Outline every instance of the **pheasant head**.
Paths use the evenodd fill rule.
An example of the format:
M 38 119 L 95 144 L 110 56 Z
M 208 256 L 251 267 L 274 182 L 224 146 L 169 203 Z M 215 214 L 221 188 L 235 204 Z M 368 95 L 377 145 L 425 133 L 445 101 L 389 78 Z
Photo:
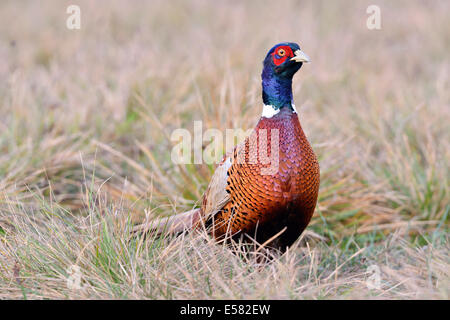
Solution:
M 262 93 L 264 105 L 270 115 L 271 112 L 278 112 L 281 108 L 286 107 L 293 108 L 292 87 L 292 78 L 296 72 L 300 69 L 303 63 L 311 62 L 309 58 L 300 48 L 297 43 L 280 43 L 271 48 L 263 62 L 262 81 Z

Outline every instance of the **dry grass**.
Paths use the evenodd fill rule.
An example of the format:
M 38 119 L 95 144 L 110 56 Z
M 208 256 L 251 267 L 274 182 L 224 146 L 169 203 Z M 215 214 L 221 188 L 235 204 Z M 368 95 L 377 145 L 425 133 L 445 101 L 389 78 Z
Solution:
M 70 32 L 65 26 L 67 1 L 2 1 L 0 5 L 0 61 L 0 108 L 0 298 L 317 298 L 448 298 L 450 258 L 448 237 L 450 137 L 450 77 L 450 30 L 447 26 L 448 1 L 402 2 L 377 1 L 382 13 L 382 30 L 370 31 L 365 27 L 367 3 L 315 1 L 275 3 L 267 1 L 232 2 L 178 1 L 168 4 L 163 1 L 108 1 L 108 6 L 92 1 L 80 1 L 83 29 Z M 166 215 L 192 208 L 201 196 L 214 169 L 207 165 L 174 165 L 170 159 L 172 130 L 179 128 L 193 129 L 193 121 L 201 119 L 205 128 L 252 128 L 261 112 L 260 83 L 261 62 L 268 48 L 280 41 L 298 41 L 314 62 L 302 68 L 294 80 L 294 96 L 304 129 L 320 159 L 322 180 L 318 208 L 306 236 L 288 254 L 262 266 L 213 243 L 202 234 L 189 234 L 173 239 L 129 239 L 129 226 L 147 214 Z M 82 269 L 84 290 L 70 290 L 67 286 L 68 268 L 74 264 Z M 374 264 L 380 267 L 382 287 L 373 291 L 366 288 L 367 267 Z

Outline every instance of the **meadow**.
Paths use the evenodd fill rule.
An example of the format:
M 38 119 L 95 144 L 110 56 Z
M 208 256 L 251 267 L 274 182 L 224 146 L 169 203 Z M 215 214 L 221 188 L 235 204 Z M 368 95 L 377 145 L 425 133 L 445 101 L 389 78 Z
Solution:
M 450 78 L 450 29 L 448 25 L 449 1 L 202 1 L 76 1 L 81 9 L 81 30 L 68 30 L 66 8 L 75 1 L 5 1 L 0 6 L 0 299 L 448 299 L 450 286 L 449 229 L 450 193 Z M 196 208 L 214 170 L 214 164 L 173 164 L 171 133 L 180 127 L 193 132 L 194 121 L 202 121 L 204 129 L 253 128 L 262 112 L 260 72 L 266 51 L 280 41 L 298 42 L 313 62 L 302 67 L 293 82 L 294 97 L 302 126 L 320 161 L 321 177 L 319 200 L 312 221 L 300 240 L 285 254 L 261 265 L 254 258 L 233 253 L 228 247 L 216 244 L 203 232 L 190 232 L 177 237 L 131 236 L 130 228 L 148 218 L 173 214 Z M 381 30 L 368 30 L 366 8 L 373 3 L 381 8 Z

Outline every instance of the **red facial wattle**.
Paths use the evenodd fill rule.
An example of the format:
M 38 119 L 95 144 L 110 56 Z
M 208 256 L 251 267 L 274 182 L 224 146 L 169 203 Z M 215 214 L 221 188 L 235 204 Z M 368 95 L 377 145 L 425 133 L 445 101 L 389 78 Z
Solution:
M 291 48 L 288 46 L 280 46 L 276 48 L 272 54 L 273 61 L 276 66 L 278 66 L 285 62 L 287 58 L 291 59 L 294 55 Z

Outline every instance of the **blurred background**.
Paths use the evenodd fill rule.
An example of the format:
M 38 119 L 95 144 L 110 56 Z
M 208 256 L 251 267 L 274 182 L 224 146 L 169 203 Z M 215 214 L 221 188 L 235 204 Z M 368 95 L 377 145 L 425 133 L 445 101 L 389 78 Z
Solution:
M 269 48 L 282 41 L 297 42 L 312 59 L 293 79 L 294 98 L 304 130 L 319 157 L 321 172 L 319 204 L 309 230 L 332 243 L 345 239 L 380 241 L 393 231 L 426 245 L 424 235 L 439 228 L 448 228 L 450 137 L 450 104 L 449 75 L 450 29 L 448 23 L 449 1 L 139 1 L 4 1 L 0 4 L 0 224 L 2 233 L 23 217 L 43 211 L 65 216 L 91 214 L 93 205 L 102 204 L 105 213 L 141 221 L 145 214 L 166 215 L 196 207 L 214 169 L 211 165 L 175 165 L 169 157 L 174 143 L 169 139 L 174 129 L 183 128 L 193 131 L 193 120 L 203 121 L 203 129 L 252 128 L 259 118 L 262 108 L 260 74 L 263 60 Z M 68 30 L 66 8 L 74 3 L 81 8 L 81 30 Z M 380 7 L 381 29 L 370 30 L 367 26 L 369 4 Z
M 294 95 L 303 127 L 320 157 L 323 178 L 322 201 L 327 194 L 327 186 L 341 180 L 340 188 L 360 192 L 354 201 L 371 196 L 364 205 L 383 202 L 395 202 L 398 210 L 420 218 L 438 218 L 443 215 L 448 198 L 449 122 L 449 61 L 450 31 L 446 22 L 449 5 L 447 1 L 415 2 L 378 1 L 382 29 L 368 30 L 366 23 L 370 15 L 365 11 L 372 2 L 287 1 L 282 3 L 269 1 L 173 1 L 76 1 L 81 10 L 81 30 L 66 28 L 67 8 L 74 1 L 1 1 L 0 37 L 1 148 L 0 177 L 3 194 L 26 200 L 30 188 L 48 197 L 52 183 L 55 200 L 73 207 L 81 206 L 83 179 L 97 168 L 99 182 L 109 178 L 106 188 L 111 195 L 119 195 L 148 207 L 149 192 L 160 197 L 163 205 L 192 206 L 201 195 L 212 171 L 207 166 L 179 167 L 170 162 L 171 132 L 177 128 L 193 129 L 193 120 L 202 120 L 204 128 L 253 128 L 261 113 L 260 78 L 262 62 L 268 49 L 280 41 L 297 41 L 313 62 L 303 67 L 294 80 Z M 392 215 L 378 208 L 367 213 L 374 216 Z

